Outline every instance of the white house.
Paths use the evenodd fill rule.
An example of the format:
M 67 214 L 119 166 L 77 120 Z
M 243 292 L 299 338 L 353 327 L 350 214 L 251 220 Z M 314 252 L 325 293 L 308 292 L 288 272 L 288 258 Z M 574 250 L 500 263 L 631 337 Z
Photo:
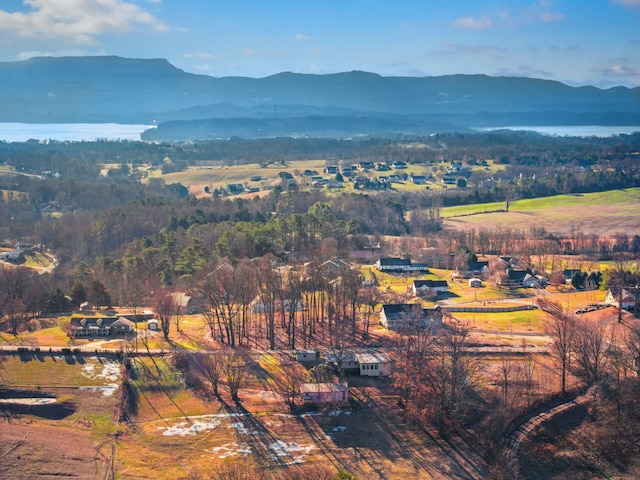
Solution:
M 356 353 L 355 356 L 360 368 L 360 375 L 365 376 L 387 376 L 391 375 L 391 360 L 387 354 L 377 353 Z
M 449 290 L 449 286 L 446 280 L 414 280 L 412 286 L 412 291 L 415 296 L 430 296 L 430 294 L 435 294 L 447 292 Z
M 267 308 L 259 296 L 258 296 L 251 302 L 251 311 L 254 313 L 258 313 L 262 314 L 267 313 Z M 284 299 L 283 306 L 286 313 L 290 312 L 292 308 L 295 308 L 295 311 L 298 312 L 302 311 L 302 306 L 301 302 L 295 302 L 294 307 L 291 306 L 291 301 L 287 299 Z M 273 307 L 275 312 L 279 312 L 283 310 L 281 306 L 279 301 L 276 301 Z
M 636 301 L 636 295 L 629 290 L 623 289 L 622 292 L 622 309 L 630 310 L 634 309 Z M 614 295 L 612 291 L 608 289 L 606 296 L 605 301 L 610 304 L 614 306 L 619 307 L 619 294 Z
M 401 272 L 424 271 L 428 271 L 427 264 L 425 263 L 413 263 L 409 258 L 386 257 L 382 257 L 375 263 L 375 267 L 380 271 Z
M 439 306 L 431 308 L 424 308 L 418 304 L 384 304 L 380 313 L 380 318 L 379 323 L 390 330 L 396 330 L 409 327 L 415 327 L 418 321 L 418 326 L 425 327 L 436 327 L 442 324 L 442 313 Z

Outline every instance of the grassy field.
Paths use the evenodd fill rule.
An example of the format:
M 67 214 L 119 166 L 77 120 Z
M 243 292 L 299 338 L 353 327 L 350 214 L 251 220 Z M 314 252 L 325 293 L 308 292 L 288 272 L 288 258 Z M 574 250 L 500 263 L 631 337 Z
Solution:
M 503 228 L 519 229 L 527 232 L 532 225 L 545 228 L 550 232 L 567 234 L 573 229 L 577 229 L 584 234 L 610 235 L 617 232 L 635 232 L 640 228 L 640 188 L 586 194 L 564 195 L 534 199 L 513 201 L 508 212 L 504 212 L 505 202 L 476 205 L 450 207 L 442 210 L 442 215 L 445 220 L 445 226 L 456 229 Z
M 223 385 L 220 397 L 206 396 L 185 387 L 183 375 L 169 358 L 138 358 L 133 361 L 126 423 L 114 423 L 119 393 L 112 385 L 121 381 L 119 365 L 108 359 L 76 356 L 9 357 L 4 365 L 9 373 L 4 384 L 10 388 L 28 388 L 41 395 L 54 395 L 60 407 L 36 408 L 14 413 L 11 422 L 1 421 L 0 449 L 3 453 L 3 471 L 16 480 L 53 477 L 106 478 L 112 467 L 117 478 L 160 479 L 188 478 L 193 472 L 213 472 L 225 466 L 236 466 L 245 472 L 262 471 L 276 478 L 285 470 L 308 466 L 348 471 L 360 479 L 379 478 L 393 479 L 408 478 L 482 478 L 476 469 L 482 469 L 483 461 L 474 450 L 458 445 L 454 448 L 439 442 L 422 430 L 415 430 L 405 423 L 393 397 L 389 397 L 387 380 L 354 378 L 352 382 L 353 399 L 349 405 L 332 406 L 312 412 L 290 412 L 287 405 L 284 368 L 292 363 L 287 355 L 255 352 L 246 358 L 249 377 L 240 391 L 240 404 L 231 401 Z M 55 415 L 61 408 L 64 415 Z

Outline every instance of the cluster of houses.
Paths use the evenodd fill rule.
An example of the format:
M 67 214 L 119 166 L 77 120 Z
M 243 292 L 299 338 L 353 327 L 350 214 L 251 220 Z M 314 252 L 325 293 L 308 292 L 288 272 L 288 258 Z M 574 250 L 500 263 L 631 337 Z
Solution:
M 320 361 L 348 373 L 369 377 L 386 377 L 391 375 L 391 358 L 386 354 L 373 351 L 346 352 L 330 351 L 321 356 L 317 350 L 297 350 L 296 359 L 301 362 L 316 363 Z M 305 383 L 300 385 L 298 389 L 299 396 L 302 401 L 316 404 L 329 403 L 341 403 L 349 400 L 349 385 L 345 382 L 338 383 L 326 382 L 324 383 Z
M 235 195 L 243 193 L 255 193 L 260 191 L 260 187 L 252 185 L 245 186 L 240 183 L 230 183 L 226 185 L 226 189 L 227 193 L 231 195 Z

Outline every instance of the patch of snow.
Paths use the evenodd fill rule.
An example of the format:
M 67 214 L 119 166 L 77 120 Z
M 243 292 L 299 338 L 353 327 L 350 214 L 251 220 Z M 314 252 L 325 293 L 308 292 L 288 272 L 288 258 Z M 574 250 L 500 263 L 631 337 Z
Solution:
M 272 460 L 281 461 L 291 457 L 291 461 L 285 464 L 299 464 L 304 462 L 304 454 L 309 454 L 312 450 L 316 448 L 314 445 L 303 446 L 296 443 L 288 443 L 279 440 L 268 446 L 268 449 L 272 452 L 271 456 Z M 298 454 L 300 455 L 293 455 Z
M 345 431 L 347 427 L 345 426 L 337 426 L 333 428 L 330 430 L 333 432 L 343 432 Z
M 164 430 L 163 436 L 180 436 L 195 435 L 203 431 L 215 429 L 220 425 L 220 421 L 213 419 L 208 422 L 196 420 L 196 421 L 190 423 L 186 422 L 182 422 L 170 427 L 159 427 L 158 430 Z
M 113 395 L 119 386 L 116 384 L 109 384 L 111 385 L 99 386 L 95 386 L 81 387 L 78 389 L 82 390 L 86 390 L 97 391 L 102 392 L 104 396 L 108 397 Z
M 218 458 L 222 459 L 234 456 L 241 455 L 246 457 L 252 453 L 252 449 L 250 446 L 233 442 L 234 443 L 227 444 L 217 447 L 213 447 L 210 451 L 215 454 L 219 454 Z
M 120 374 L 120 364 L 116 362 L 108 362 L 103 364 L 93 363 L 88 363 L 83 366 L 82 371 L 82 375 L 91 379 L 103 379 L 112 382 L 118 381 Z M 96 372 L 96 367 L 101 365 L 102 369 L 100 372 Z
M 56 398 L 49 398 L 37 397 L 35 398 L 16 398 L 0 399 L 0 404 L 14 404 L 34 406 L 40 405 L 53 404 L 57 402 Z
M 230 424 L 228 428 L 235 428 L 238 432 L 238 433 L 246 435 L 254 435 L 258 434 L 258 432 L 249 428 L 244 424 L 241 422 L 235 422 L 231 424 Z

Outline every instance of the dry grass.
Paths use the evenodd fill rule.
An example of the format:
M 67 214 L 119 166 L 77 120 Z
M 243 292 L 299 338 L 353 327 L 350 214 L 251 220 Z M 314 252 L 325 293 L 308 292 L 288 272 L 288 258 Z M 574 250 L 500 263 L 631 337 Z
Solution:
M 640 189 L 635 188 L 594 194 L 569 195 L 513 202 L 509 212 L 480 213 L 471 215 L 450 217 L 450 215 L 464 213 L 463 206 L 460 210 L 444 209 L 443 215 L 450 218 L 445 219 L 445 227 L 456 229 L 506 229 L 528 231 L 532 224 L 557 234 L 568 235 L 577 226 L 583 234 L 594 234 L 608 236 L 618 232 L 632 232 L 640 229 L 640 211 L 637 207 L 640 196 Z M 486 211 L 505 208 L 503 203 L 476 207 Z
M 81 480 L 103 478 L 107 470 L 107 462 L 104 456 L 109 454 L 108 448 L 98 452 L 99 444 L 94 441 L 90 431 L 82 430 L 75 427 L 62 427 L 14 421 L 10 423 L 2 422 L 0 440 L 0 451 L 9 452 L 2 456 L 2 469 L 1 478 L 17 480 L 31 480 L 35 478 L 75 478 Z

